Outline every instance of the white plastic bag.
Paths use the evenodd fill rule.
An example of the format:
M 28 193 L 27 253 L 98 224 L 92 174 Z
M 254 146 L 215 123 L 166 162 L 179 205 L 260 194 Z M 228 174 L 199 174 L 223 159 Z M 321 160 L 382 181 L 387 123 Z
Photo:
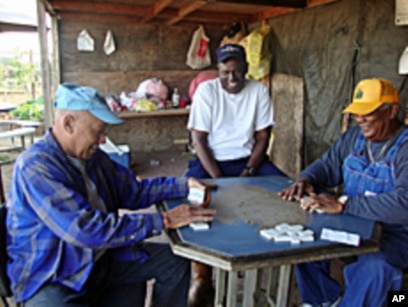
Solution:
M 77 49 L 78 51 L 93 52 L 94 50 L 94 40 L 87 30 L 83 29 L 85 30 L 82 30 L 77 38 Z
M 206 36 L 205 31 L 201 24 L 198 29 L 194 33 L 190 45 L 188 52 L 186 64 L 193 69 L 201 69 L 207 67 L 211 65 L 211 59 L 210 55 L 209 46 L 210 39 Z
M 114 38 L 112 33 L 111 30 L 108 30 L 105 37 L 104 46 L 104 51 L 106 55 L 110 55 L 111 54 L 116 50 Z

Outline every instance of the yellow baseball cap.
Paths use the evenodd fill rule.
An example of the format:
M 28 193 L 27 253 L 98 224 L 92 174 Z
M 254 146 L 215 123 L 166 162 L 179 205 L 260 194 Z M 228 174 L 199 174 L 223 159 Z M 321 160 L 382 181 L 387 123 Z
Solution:
M 342 113 L 350 113 L 358 115 L 365 115 L 369 114 L 373 112 L 377 109 L 384 104 L 389 103 L 399 103 L 399 96 L 397 91 L 394 85 L 389 81 L 385 79 L 377 78 L 371 79 L 365 79 L 360 81 L 355 88 L 353 96 L 353 101 L 344 109 Z

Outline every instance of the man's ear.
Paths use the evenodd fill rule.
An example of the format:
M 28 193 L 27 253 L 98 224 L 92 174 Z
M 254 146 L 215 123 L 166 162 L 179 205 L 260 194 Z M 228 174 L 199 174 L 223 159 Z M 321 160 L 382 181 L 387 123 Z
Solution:
M 63 125 L 64 129 L 67 133 L 72 134 L 74 131 L 74 125 L 75 119 L 71 114 L 67 114 L 63 119 Z
M 391 109 L 391 114 L 390 118 L 393 119 L 397 117 L 398 115 L 399 109 L 400 107 L 398 103 L 393 103 Z

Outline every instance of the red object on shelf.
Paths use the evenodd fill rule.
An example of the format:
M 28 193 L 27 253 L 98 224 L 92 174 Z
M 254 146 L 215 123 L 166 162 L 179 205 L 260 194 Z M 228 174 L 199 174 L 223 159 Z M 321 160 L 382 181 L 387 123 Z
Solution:
M 180 98 L 179 105 L 180 108 L 186 108 L 187 102 L 188 101 L 184 98 Z

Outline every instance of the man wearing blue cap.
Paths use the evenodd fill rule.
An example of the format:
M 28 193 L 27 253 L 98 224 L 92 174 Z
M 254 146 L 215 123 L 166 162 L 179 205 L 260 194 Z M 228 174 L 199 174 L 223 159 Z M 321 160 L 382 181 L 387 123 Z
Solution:
M 274 124 L 272 102 L 267 87 L 260 82 L 253 80 L 245 80 L 248 69 L 245 51 L 242 46 L 234 44 L 225 44 L 217 49 L 218 67 L 218 78 L 201 83 L 194 93 L 192 106 L 188 123 L 188 127 L 191 131 L 194 149 L 197 155 L 189 163 L 186 175 L 198 178 L 210 178 L 242 176 L 286 175 L 270 162 L 266 155 L 267 148 L 269 144 L 271 129 Z M 211 298 L 212 286 L 212 273 L 210 267 L 193 262 L 194 278 L 189 297 L 189 306 L 205 306 L 204 299 L 196 300 L 197 296 Z
M 34 144 L 20 155 L 16 161 L 7 201 L 8 254 L 10 258 L 7 267 L 15 300 L 25 306 L 144 306 L 145 281 L 155 278 L 152 302 L 157 306 L 186 306 L 190 278 L 190 262 L 173 254 L 167 244 L 144 242 L 144 239 L 157 235 L 164 229 L 177 228 L 195 221 L 210 221 L 215 211 L 203 208 L 209 203 L 208 188 L 194 178 L 157 178 L 138 181 L 130 170 L 112 161 L 98 146 L 106 141 L 107 126 L 119 124 L 123 121 L 110 111 L 103 96 L 94 89 L 70 84 L 62 84 L 56 93 L 54 126 L 46 134 L 44 138 Z M 164 213 L 130 213 L 118 215 L 118 209 L 138 210 L 169 198 L 186 197 L 191 187 L 205 188 L 207 197 L 202 206 L 193 207 L 183 205 Z

